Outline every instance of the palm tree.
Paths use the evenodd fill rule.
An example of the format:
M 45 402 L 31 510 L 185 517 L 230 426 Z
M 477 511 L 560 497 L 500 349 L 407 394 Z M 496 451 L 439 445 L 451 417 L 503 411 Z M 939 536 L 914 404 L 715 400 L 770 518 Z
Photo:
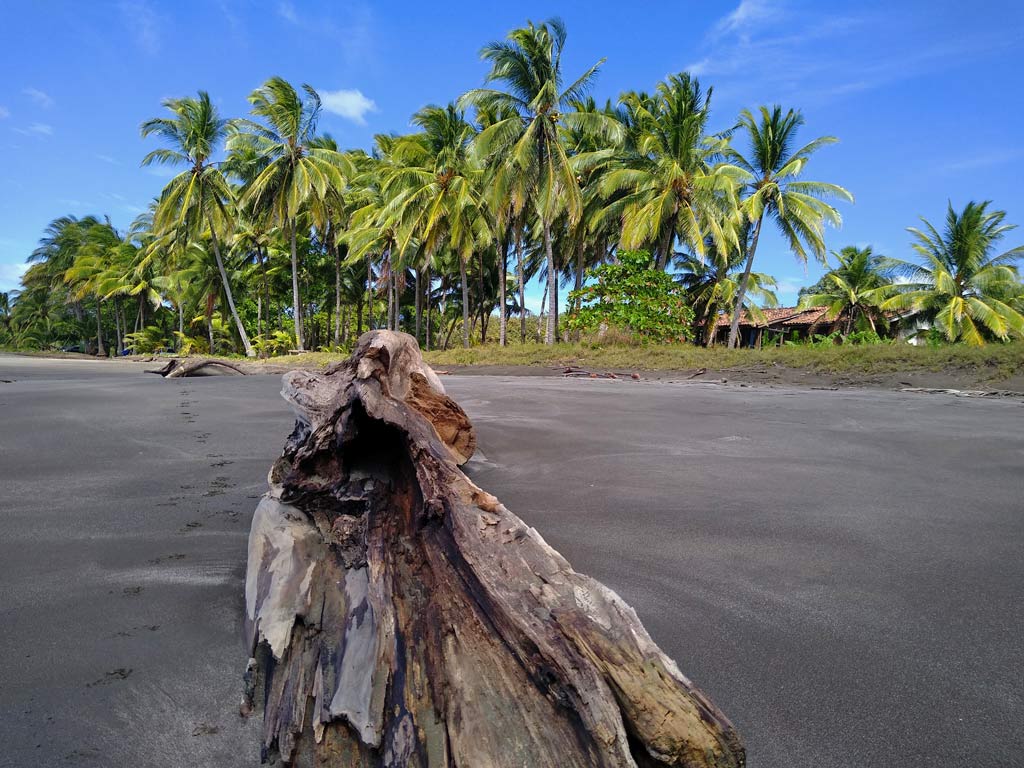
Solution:
M 396 214 L 399 228 L 399 252 L 405 252 L 415 240 L 426 259 L 430 259 L 444 246 L 458 254 L 462 292 L 463 346 L 469 348 L 469 301 L 467 263 L 475 251 L 491 238 L 482 197 L 483 169 L 469 158 L 468 148 L 475 134 L 473 127 L 453 103 L 443 107 L 429 105 L 413 115 L 413 123 L 424 130 L 420 133 L 399 139 L 391 153 L 395 163 L 388 173 L 384 186 L 385 196 L 391 199 L 388 208 Z
M 246 190 L 243 203 L 259 215 L 266 215 L 284 229 L 290 238 L 292 269 L 292 297 L 296 343 L 299 350 L 305 350 L 300 297 L 297 246 L 298 217 L 312 199 L 324 199 L 330 189 L 341 190 L 345 185 L 345 177 L 353 174 L 352 164 L 341 152 L 315 144 L 317 123 L 321 110 L 321 101 L 316 91 L 309 85 L 302 85 L 305 97 L 301 96 L 290 83 L 279 77 L 273 77 L 249 96 L 253 115 L 265 121 L 237 120 L 237 131 L 228 142 L 231 149 L 246 144 L 267 162 L 266 166 Z
M 1012 306 L 1022 293 L 1016 262 L 1024 255 L 1024 246 L 1019 246 L 999 254 L 994 254 L 995 246 L 1015 226 L 1004 224 L 1005 211 L 988 211 L 989 201 L 978 203 L 972 201 L 958 214 L 949 203 L 944 230 L 940 233 L 931 223 L 922 218 L 924 229 L 908 228 L 915 240 L 913 246 L 920 263 L 896 261 L 895 272 L 910 282 L 898 285 L 901 291 L 881 305 L 886 309 L 902 310 L 913 309 L 924 313 L 949 342 L 960 340 L 973 345 L 984 345 L 986 335 L 1005 341 L 1013 335 L 1024 336 L 1024 314 Z
M 600 185 L 604 195 L 625 192 L 609 206 L 609 211 L 622 219 L 622 246 L 630 249 L 652 247 L 658 268 L 665 269 L 677 237 L 700 255 L 704 249 L 705 231 L 710 225 L 715 242 L 722 244 L 734 231 L 717 228 L 723 211 L 734 205 L 736 184 L 745 174 L 731 164 L 715 162 L 726 146 L 725 139 L 706 137 L 705 132 L 710 113 L 711 90 L 703 91 L 698 80 L 682 73 L 671 76 L 659 85 L 655 96 L 630 91 L 622 96 L 630 147 L 620 166 L 608 173 Z
M 85 238 L 72 264 L 65 273 L 64 280 L 71 288 L 71 299 L 79 301 L 89 298 L 94 299 L 96 304 L 96 325 L 97 355 L 106 356 L 103 335 L 103 325 L 102 304 L 108 293 L 116 293 L 116 287 L 112 285 L 110 268 L 111 254 L 122 244 L 122 238 L 112 225 L 108 222 L 93 224 L 85 234 Z M 122 341 L 118 332 L 118 342 Z
M 832 254 L 838 265 L 826 274 L 820 284 L 822 288 L 819 292 L 803 295 L 799 307 L 827 306 L 829 319 L 846 316 L 845 334 L 849 334 L 857 322 L 866 322 L 872 331 L 877 331 L 878 324 L 886 324 L 886 319 L 882 307 L 896 289 L 884 273 L 891 265 L 890 260 L 875 254 L 870 246 L 862 248 L 848 246 Z
M 537 25 L 532 22 L 509 33 L 506 41 L 489 44 L 481 52 L 481 57 L 492 65 L 485 81 L 504 83 L 506 90 L 485 88 L 468 91 L 460 100 L 460 104 L 477 106 L 512 115 L 490 125 L 476 137 L 476 150 L 481 158 L 500 161 L 504 169 L 494 183 L 511 187 L 518 183 L 525 184 L 540 225 L 546 261 L 549 309 L 545 342 L 553 345 L 557 335 L 557 268 L 552 248 L 552 225 L 558 213 L 565 211 L 571 224 L 580 217 L 582 208 L 581 190 L 558 131 L 560 126 L 593 131 L 612 142 L 622 138 L 622 125 L 604 114 L 572 111 L 571 104 L 585 95 L 605 59 L 593 65 L 567 87 L 563 87 L 562 59 L 567 31 L 561 20 L 554 18 Z
M 728 311 L 734 304 L 746 256 L 740 248 L 719 247 L 712 236 L 707 236 L 703 254 L 692 251 L 684 255 L 676 264 L 679 274 L 677 279 L 686 289 L 695 312 L 695 327 L 704 329 L 704 345 L 710 347 L 714 345 L 720 313 Z M 760 308 L 777 306 L 777 298 L 773 290 L 776 286 L 776 280 L 769 275 L 751 272 L 749 276 L 747 293 L 743 308 L 757 320 L 761 317 Z
M 231 188 L 221 171 L 210 159 L 227 135 L 228 122 L 220 117 L 207 92 L 199 90 L 197 98 L 166 99 L 162 104 L 173 113 L 173 118 L 155 118 L 142 123 L 141 136 L 157 135 L 173 147 L 158 149 L 147 154 L 141 164 L 187 165 L 187 169 L 170 181 L 162 192 L 154 220 L 157 229 L 176 228 L 194 234 L 208 226 L 213 251 L 229 308 L 246 355 L 252 357 L 255 353 L 237 311 L 221 254 L 218 230 L 227 230 L 233 220 L 229 210 L 233 197 Z
M 839 141 L 832 136 L 819 137 L 793 152 L 797 131 L 805 123 L 801 113 L 792 109 L 784 113 L 779 105 L 769 108 L 761 106 L 759 120 L 746 109 L 741 113 L 738 127 L 744 130 L 750 142 L 750 153 L 747 158 L 731 148 L 726 150 L 726 156 L 749 175 L 748 187 L 749 195 L 742 203 L 752 227 L 745 241 L 747 260 L 734 305 L 728 345 L 735 348 L 739 339 L 739 320 L 763 222 L 766 215 L 773 219 L 792 251 L 801 262 L 806 262 L 808 250 L 820 259 L 825 259 L 824 224 L 841 225 L 841 214 L 826 200 L 833 199 L 853 201 L 852 195 L 842 187 L 829 183 L 799 180 L 809 159 L 819 148 Z

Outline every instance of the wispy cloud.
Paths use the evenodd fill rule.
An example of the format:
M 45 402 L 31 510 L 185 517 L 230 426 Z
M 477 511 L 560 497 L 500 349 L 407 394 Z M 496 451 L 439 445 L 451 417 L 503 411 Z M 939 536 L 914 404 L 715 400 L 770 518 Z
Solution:
M 339 115 L 360 125 L 366 125 L 365 114 L 377 111 L 377 105 L 373 100 L 367 97 L 359 89 L 340 89 L 333 91 L 319 91 L 323 105 L 326 111 Z
M 779 14 L 779 3 L 772 4 L 765 0 L 741 0 L 738 6 L 730 13 L 720 19 L 715 26 L 712 33 L 715 38 L 731 33 L 742 35 L 750 34 L 751 28 L 758 24 L 776 18 Z
M 1019 159 L 1024 156 L 1024 149 L 998 149 L 969 156 L 950 162 L 940 167 L 940 172 L 949 174 L 957 173 L 991 167 Z
M 28 267 L 28 264 L 24 262 L 0 262 L 0 290 L 11 290 L 17 288 L 20 284 L 21 279 Z M 6 249 L 10 241 L 3 241 L 0 245 Z
M 9 117 L 10 113 L 8 109 L 0 104 L 0 119 L 5 119 Z
M 160 51 L 161 39 L 159 17 L 147 0 L 122 0 L 119 6 L 123 21 L 135 38 L 137 44 L 146 54 L 155 55 Z
M 13 130 L 18 133 L 25 135 L 30 135 L 51 136 L 53 133 L 53 127 L 50 125 L 42 123 L 33 123 L 25 128 L 14 128 Z
M 327 40 L 346 66 L 358 65 L 363 71 L 377 53 L 373 41 L 373 12 L 370 5 L 359 0 L 342 4 L 328 4 L 328 11 L 319 8 L 315 14 L 299 13 L 293 3 L 288 0 L 281 0 L 276 7 L 278 16 L 310 38 L 319 38 Z
M 23 93 L 29 97 L 36 105 L 45 108 L 49 108 L 55 105 L 55 101 L 51 96 L 42 90 L 30 86 L 23 89 Z
M 145 172 L 157 178 L 168 179 L 172 178 L 178 175 L 182 172 L 180 168 L 176 168 L 167 166 L 153 165 L 145 167 Z
M 706 34 L 698 58 L 685 67 L 694 74 L 714 79 L 719 100 L 735 107 L 776 100 L 802 106 L 853 96 L 921 75 L 939 71 L 1014 44 L 1013 32 L 993 27 L 972 34 L 969 30 L 954 38 L 907 40 L 907 31 L 917 29 L 919 21 L 898 7 L 885 11 L 884 17 L 877 11 L 858 10 L 855 15 L 834 13 L 828 6 L 814 4 L 795 9 L 782 2 L 743 0 L 728 13 L 717 20 Z M 863 32 L 870 28 L 875 45 L 863 46 Z
M 279 16 L 291 24 L 298 24 L 299 20 L 293 4 L 284 0 L 278 4 L 277 11 Z
M 97 153 L 95 156 L 98 159 L 106 163 L 114 165 L 121 165 L 120 161 L 111 156 L 104 154 Z

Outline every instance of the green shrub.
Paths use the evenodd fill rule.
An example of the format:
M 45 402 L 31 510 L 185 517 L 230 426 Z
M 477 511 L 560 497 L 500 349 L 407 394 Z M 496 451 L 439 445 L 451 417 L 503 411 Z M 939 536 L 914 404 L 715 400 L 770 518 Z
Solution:
M 124 347 L 136 354 L 151 354 L 166 349 L 169 345 L 169 340 L 164 330 L 158 326 L 149 325 L 137 332 L 126 334 L 124 338 Z
M 616 263 L 602 265 L 587 273 L 595 282 L 569 294 L 569 304 L 579 307 L 569 313 L 566 323 L 569 330 L 591 332 L 602 327 L 631 332 L 650 341 L 685 341 L 690 337 L 693 312 L 686 300 L 686 293 L 666 272 L 650 267 L 650 255 L 643 251 L 619 251 Z

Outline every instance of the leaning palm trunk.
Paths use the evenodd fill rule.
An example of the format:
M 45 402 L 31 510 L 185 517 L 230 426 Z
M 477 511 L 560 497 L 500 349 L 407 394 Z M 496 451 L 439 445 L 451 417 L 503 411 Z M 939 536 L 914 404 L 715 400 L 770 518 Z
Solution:
M 293 372 L 285 376 L 283 393 L 298 420 L 270 474 L 270 490 L 258 505 L 250 530 L 246 584 L 246 627 L 251 650 L 243 714 L 263 706 L 262 754 L 274 764 L 355 768 L 414 766 L 421 768 L 742 768 L 745 749 L 730 722 L 654 643 L 631 608 L 605 585 L 577 572 L 532 529 L 459 470 L 475 451 L 473 424 L 422 359 L 410 335 L 381 331 L 363 336 L 351 358 L 320 373 Z
M 305 349 L 304 342 L 303 327 L 298 276 L 297 235 L 297 222 L 294 218 L 291 223 L 291 235 L 290 242 L 294 324 L 297 349 L 301 351 Z
M 742 309 L 744 303 L 763 219 L 763 214 L 756 222 L 748 250 L 744 271 L 739 284 L 731 322 L 730 332 L 727 345 L 729 349 L 738 347 L 739 335 L 739 327 Z
M 233 295 L 223 263 L 219 246 L 212 219 L 208 218 L 208 222 L 210 226 L 211 242 L 216 262 L 227 302 L 246 355 L 248 357 L 254 357 L 255 353 L 235 307 Z

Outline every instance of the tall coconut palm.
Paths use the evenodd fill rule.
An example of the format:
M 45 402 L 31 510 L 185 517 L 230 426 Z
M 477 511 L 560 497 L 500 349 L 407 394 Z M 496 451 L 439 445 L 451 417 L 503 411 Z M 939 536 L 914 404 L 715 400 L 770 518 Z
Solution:
M 686 255 L 677 265 L 679 272 L 678 280 L 686 289 L 695 311 L 695 327 L 703 329 L 703 342 L 708 348 L 715 344 L 717 322 L 722 312 L 727 312 L 733 307 L 746 255 L 740 250 L 719 250 L 712 242 L 708 242 L 703 255 L 692 253 Z M 761 307 L 777 307 L 778 301 L 774 291 L 777 283 L 772 276 L 752 271 L 749 276 L 747 294 L 743 308 L 755 319 L 761 319 Z
M 316 129 L 321 110 L 321 100 L 313 87 L 303 84 L 301 96 L 292 85 L 280 77 L 273 77 L 249 96 L 253 115 L 263 121 L 238 120 L 235 124 L 239 130 L 230 138 L 229 147 L 247 145 L 268 163 L 246 190 L 243 203 L 258 214 L 267 216 L 286 231 L 290 239 L 292 267 L 292 293 L 295 333 L 298 350 L 304 350 L 297 247 L 298 216 L 313 199 L 323 199 L 331 188 L 341 190 L 354 171 L 348 158 L 337 150 L 316 144 Z
M 220 117 L 207 92 L 199 90 L 197 98 L 166 99 L 162 104 L 173 114 L 172 118 L 154 118 L 143 123 L 140 129 L 143 137 L 157 135 L 172 147 L 154 150 L 146 155 L 141 164 L 186 165 L 187 169 L 170 181 L 161 194 L 154 219 L 157 229 L 175 228 L 192 234 L 208 228 L 220 278 L 231 314 L 246 355 L 252 357 L 255 353 L 239 316 L 221 254 L 219 232 L 227 232 L 233 219 L 229 209 L 233 201 L 232 190 L 221 171 L 211 159 L 227 135 L 228 122 Z
M 559 138 L 559 126 L 589 130 L 615 142 L 622 138 L 622 125 L 604 114 L 573 111 L 570 105 L 585 95 L 605 59 L 598 61 L 566 87 L 563 82 L 562 57 L 566 40 L 566 30 L 562 20 L 555 18 L 539 24 L 528 22 L 527 26 L 510 32 L 505 41 L 492 43 L 481 51 L 481 57 L 492 65 L 485 81 L 504 84 L 505 90 L 486 88 L 470 90 L 460 100 L 460 104 L 477 106 L 513 115 L 489 126 L 477 137 L 476 150 L 483 159 L 500 156 L 506 171 L 495 183 L 511 185 L 517 176 L 523 179 L 540 226 L 547 268 L 549 310 L 545 342 L 553 345 L 557 335 L 557 268 L 552 248 L 552 223 L 563 210 L 573 224 L 580 216 L 582 208 L 581 191 L 564 145 Z
M 848 246 L 832 254 L 838 264 L 824 276 L 821 282 L 822 291 L 804 295 L 800 302 L 800 307 L 827 306 L 829 319 L 845 316 L 845 333 L 849 334 L 856 325 L 865 323 L 875 332 L 879 324 L 886 324 L 886 319 L 882 307 L 895 291 L 895 287 L 885 274 L 891 263 L 889 259 L 875 254 L 870 246 L 862 248 Z
M 622 245 L 627 248 L 652 247 L 658 269 L 665 269 L 678 237 L 692 251 L 703 254 L 706 229 L 711 226 L 714 241 L 727 248 L 726 241 L 735 231 L 717 227 L 723 212 L 734 205 L 737 182 L 744 177 L 744 172 L 730 164 L 715 162 L 727 146 L 724 139 L 706 136 L 706 129 L 710 114 L 711 88 L 704 92 L 698 80 L 685 73 L 672 75 L 658 86 L 655 96 L 630 91 L 621 97 L 630 141 L 620 167 L 609 172 L 601 182 L 602 194 L 626 193 L 613 202 L 608 210 L 622 218 Z
M 907 229 L 914 237 L 913 247 L 919 263 L 896 261 L 895 272 L 910 282 L 899 285 L 900 292 L 881 305 L 886 309 L 904 310 L 911 309 L 924 312 L 948 341 L 961 341 L 974 345 L 984 345 L 986 336 L 1005 341 L 1013 336 L 1024 336 L 1024 315 L 1012 305 L 1021 294 L 1020 279 L 1016 264 L 1024 255 L 1024 245 L 998 254 L 994 253 L 997 243 L 1016 227 L 1004 223 L 1005 211 L 988 211 L 989 201 L 979 203 L 971 201 L 958 214 L 949 203 L 943 232 L 922 217 L 923 229 L 912 227 Z
M 779 105 L 770 108 L 762 106 L 758 118 L 745 109 L 741 114 L 738 126 L 750 141 L 749 153 L 746 157 L 732 148 L 727 149 L 726 156 L 749 175 L 747 186 L 748 195 L 742 204 L 752 225 L 745 245 L 747 258 L 733 310 L 728 346 L 734 347 L 738 344 L 740 315 L 764 219 L 767 215 L 775 222 L 794 255 L 802 262 L 806 262 L 808 251 L 821 260 L 825 257 L 824 225 L 841 226 L 841 214 L 828 200 L 853 201 L 853 197 L 846 189 L 834 184 L 800 179 L 811 156 L 820 149 L 839 140 L 830 136 L 820 137 L 795 150 L 796 134 L 805 121 L 800 112 L 791 109 L 784 113 Z
M 468 148 L 475 134 L 473 127 L 453 103 L 443 107 L 429 105 L 413 115 L 413 123 L 424 130 L 398 141 L 392 154 L 396 162 L 389 172 L 383 191 L 391 200 L 389 207 L 399 218 L 399 252 L 405 252 L 415 239 L 426 259 L 431 258 L 444 246 L 458 254 L 462 297 L 464 347 L 469 347 L 469 307 L 467 263 L 476 250 L 491 239 L 482 192 L 483 169 L 469 157 Z

